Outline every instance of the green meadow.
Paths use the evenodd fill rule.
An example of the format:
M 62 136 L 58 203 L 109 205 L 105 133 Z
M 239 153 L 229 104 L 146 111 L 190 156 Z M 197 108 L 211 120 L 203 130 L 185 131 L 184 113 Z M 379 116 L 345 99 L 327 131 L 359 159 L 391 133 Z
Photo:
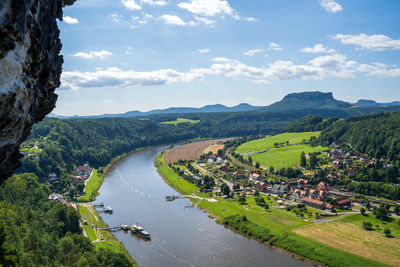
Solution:
M 319 137 L 320 132 L 304 132 L 300 133 L 285 133 L 277 135 L 259 139 L 248 142 L 241 145 L 234 151 L 238 154 L 241 154 L 258 151 L 262 151 L 270 148 L 274 148 L 274 143 L 286 143 L 287 141 L 291 144 L 298 144 L 303 142 L 303 140 L 309 140 L 311 136 Z
M 177 118 L 176 120 L 172 121 L 160 122 L 163 124 L 172 124 L 176 126 L 178 125 L 176 124 L 183 123 L 191 123 L 193 124 L 198 123 L 201 121 L 199 120 L 194 120 L 183 118 Z
M 307 153 L 311 153 L 317 151 L 321 151 L 327 148 L 321 146 L 313 147 L 309 145 L 294 145 L 292 146 L 286 146 L 278 148 L 273 148 L 267 152 L 259 153 L 251 155 L 253 162 L 259 162 L 261 166 L 267 168 L 272 166 L 276 169 L 279 169 L 283 167 L 291 167 L 300 163 L 300 156 L 303 151 L 307 154 Z

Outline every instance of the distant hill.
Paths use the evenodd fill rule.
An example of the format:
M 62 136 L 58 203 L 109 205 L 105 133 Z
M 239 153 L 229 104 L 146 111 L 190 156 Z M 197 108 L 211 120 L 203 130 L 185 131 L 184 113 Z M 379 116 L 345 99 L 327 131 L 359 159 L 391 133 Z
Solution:
M 373 100 L 368 100 L 362 99 L 353 104 L 335 99 L 331 92 L 327 93 L 317 91 L 313 92 L 305 92 L 288 94 L 282 100 L 265 107 L 259 106 L 253 106 L 244 102 L 231 108 L 221 104 L 209 105 L 200 108 L 186 107 L 173 107 L 165 109 L 158 109 L 145 112 L 134 110 L 119 114 L 107 114 L 91 116 L 61 116 L 49 113 L 48 117 L 55 117 L 61 119 L 71 119 L 88 118 L 92 119 L 101 118 L 128 118 L 169 115 L 178 114 L 191 114 L 243 112 L 293 112 L 300 113 L 304 116 L 310 114 L 321 114 L 324 118 L 331 117 L 338 117 L 343 118 L 387 111 L 400 111 L 400 101 L 385 103 L 378 103 Z
M 280 101 L 270 105 L 265 108 L 265 110 L 274 111 L 293 110 L 316 109 L 331 109 L 346 108 L 351 106 L 351 104 L 346 102 L 334 99 L 332 93 L 326 93 L 315 91 L 316 92 L 311 92 L 293 93 L 286 96 Z
M 50 113 L 47 117 L 55 117 L 60 119 L 81 118 L 92 118 L 90 119 L 99 118 L 123 118 L 140 117 L 144 117 L 152 115 L 175 114 L 200 113 L 208 113 L 231 112 L 240 112 L 249 111 L 264 108 L 260 106 L 253 106 L 249 104 L 245 103 L 240 104 L 232 107 L 228 107 L 222 104 L 208 105 L 200 108 L 186 107 L 173 107 L 165 109 L 160 109 L 152 110 L 147 112 L 143 112 L 135 110 L 124 113 L 118 114 L 106 114 L 90 116 L 63 116 Z
M 354 103 L 353 106 L 362 107 L 376 107 L 393 106 L 400 106 L 400 101 L 396 101 L 387 103 L 377 103 L 376 101 L 372 100 L 361 99 L 357 101 L 359 102 Z

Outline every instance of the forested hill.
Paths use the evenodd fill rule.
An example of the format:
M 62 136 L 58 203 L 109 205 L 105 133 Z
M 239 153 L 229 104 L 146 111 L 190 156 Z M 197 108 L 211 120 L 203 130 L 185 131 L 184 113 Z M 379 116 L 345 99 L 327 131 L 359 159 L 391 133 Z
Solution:
M 322 131 L 320 138 L 322 144 L 329 144 L 335 141 L 345 142 L 351 145 L 354 150 L 367 154 L 372 157 L 379 158 L 382 156 L 386 156 L 393 162 L 399 162 L 400 166 L 400 113 L 394 112 L 390 112 L 386 113 L 374 114 L 346 119 L 337 121 Z

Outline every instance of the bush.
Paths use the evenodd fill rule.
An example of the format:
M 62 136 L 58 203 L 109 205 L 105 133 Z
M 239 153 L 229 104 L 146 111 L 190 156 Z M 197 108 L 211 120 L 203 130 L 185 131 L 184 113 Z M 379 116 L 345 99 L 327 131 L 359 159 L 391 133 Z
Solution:
M 372 223 L 371 223 L 367 221 L 363 221 L 362 225 L 365 230 L 372 230 Z
M 386 237 L 390 237 L 391 235 L 391 230 L 389 228 L 385 228 L 384 231 L 384 235 L 385 233 Z

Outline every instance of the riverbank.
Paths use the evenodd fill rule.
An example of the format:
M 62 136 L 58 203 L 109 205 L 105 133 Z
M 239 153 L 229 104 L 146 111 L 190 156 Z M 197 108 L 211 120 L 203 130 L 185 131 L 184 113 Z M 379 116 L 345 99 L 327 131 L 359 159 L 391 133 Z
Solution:
M 83 221 L 82 224 L 86 232 L 88 237 L 92 242 L 92 243 L 97 249 L 101 248 L 105 249 L 109 249 L 116 253 L 122 254 L 126 256 L 130 261 L 133 266 L 138 266 L 134 259 L 130 255 L 122 243 L 110 232 L 106 230 L 100 230 L 100 228 L 104 228 L 109 226 L 101 219 L 98 213 L 92 205 L 84 203 L 80 203 L 82 204 L 78 204 L 78 209 L 80 214 Z
M 135 152 L 145 149 L 146 148 L 140 148 L 127 153 L 125 153 L 115 158 L 99 173 L 99 169 L 94 169 L 89 181 L 85 187 L 85 193 L 82 197 L 78 199 L 79 211 L 81 218 L 85 220 L 82 224 L 86 232 L 88 237 L 97 248 L 110 249 L 118 253 L 124 254 L 130 261 L 133 266 L 138 266 L 136 262 L 128 252 L 123 244 L 110 232 L 106 230 L 98 230 L 98 228 L 104 228 L 109 226 L 101 219 L 99 214 L 93 206 L 87 203 L 94 201 L 98 195 L 98 191 L 103 183 L 104 179 L 108 172 L 122 160 Z
M 328 246 L 306 238 L 296 234 L 292 230 L 311 223 L 296 218 L 276 209 L 270 209 L 269 213 L 255 204 L 254 197 L 247 197 L 247 205 L 243 205 L 231 199 L 224 199 L 218 196 L 216 202 L 210 202 L 206 200 L 191 199 L 192 202 L 200 208 L 205 210 L 212 216 L 216 218 L 223 224 L 237 232 L 266 244 L 283 249 L 298 258 L 310 260 L 317 264 L 321 264 L 331 266 L 384 266 L 383 264 Z M 159 173 L 166 182 L 169 185 L 179 192 L 186 195 L 194 193 L 204 198 L 204 193 L 197 193 L 199 188 L 183 179 L 179 179 L 177 174 L 165 163 L 163 152 L 155 158 L 155 165 Z M 228 218 L 235 215 L 245 216 L 246 220 L 235 226 L 226 224 Z M 271 234 L 267 241 L 262 238 L 257 238 L 261 229 Z

